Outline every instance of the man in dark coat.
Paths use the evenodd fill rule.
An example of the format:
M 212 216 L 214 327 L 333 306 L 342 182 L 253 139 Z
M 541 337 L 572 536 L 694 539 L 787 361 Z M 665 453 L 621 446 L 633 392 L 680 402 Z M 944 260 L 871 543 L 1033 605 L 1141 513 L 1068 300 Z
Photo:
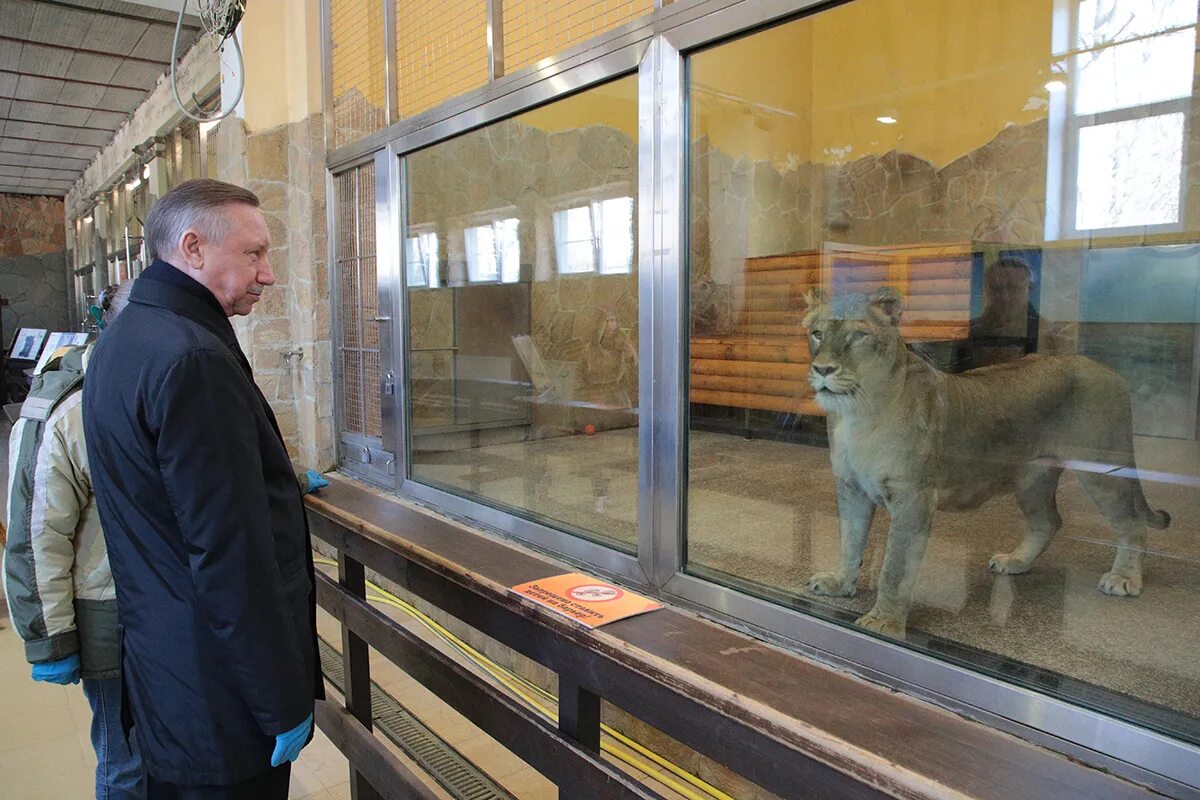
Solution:
M 97 502 L 117 589 L 127 708 L 146 763 L 149 799 L 287 798 L 290 763 L 311 738 L 314 700 L 323 694 L 317 655 L 312 555 L 303 504 L 290 461 L 270 407 L 258 389 L 228 318 L 247 314 L 274 279 L 268 256 L 270 236 L 255 194 L 211 179 L 182 183 L 157 201 L 145 224 L 145 241 L 153 262 L 135 283 L 128 307 L 97 344 L 84 388 L 85 432 Z

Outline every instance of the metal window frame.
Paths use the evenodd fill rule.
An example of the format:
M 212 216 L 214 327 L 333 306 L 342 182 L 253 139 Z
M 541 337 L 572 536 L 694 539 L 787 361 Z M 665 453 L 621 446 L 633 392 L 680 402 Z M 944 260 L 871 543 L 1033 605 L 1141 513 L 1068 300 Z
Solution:
M 638 211 L 640 402 L 637 547 L 634 554 L 522 517 L 514 510 L 466 498 L 414 480 L 408 466 L 409 359 L 392 360 L 397 386 L 383 437 L 398 448 L 393 489 L 411 500 L 550 552 L 571 563 L 619 579 L 852 672 L 934 702 L 1035 743 L 1173 795 L 1200 796 L 1200 748 L 1101 713 L 963 667 L 857 629 L 803 613 L 686 573 L 687 359 L 686 262 L 688 243 L 686 56 L 731 38 L 837 4 L 828 0 L 680 0 L 535 66 L 503 75 L 498 48 L 493 49 L 493 79 L 487 85 L 326 155 L 330 175 L 374 157 L 381 209 L 378 268 L 396 290 L 380 297 L 380 308 L 392 307 L 391 346 L 394 357 L 407 353 L 407 293 L 404 288 L 406 155 L 606 81 L 638 73 Z M 332 254 L 335 197 L 331 178 L 327 185 Z M 325 69 L 326 111 L 329 107 L 329 69 Z M 498 13 L 501 0 L 492 0 L 488 8 Z M 323 0 L 323 21 L 328 19 L 328 0 Z
M 376 154 L 336 172 L 326 171 L 327 274 L 331 310 L 332 358 L 336 457 L 341 470 L 368 483 L 385 488 L 395 488 L 395 439 L 389 440 L 389 432 L 395 429 L 394 408 L 385 392 L 396 356 L 390 332 L 393 315 L 385 312 L 394 303 L 396 277 L 392 272 L 397 262 L 391 238 L 392 209 L 390 176 L 380 177 L 380 169 L 387 170 L 390 162 Z M 336 389 L 346 382 L 342 353 L 342 285 L 338 254 L 340 228 L 337 223 L 336 179 L 371 163 L 375 165 L 376 245 L 375 257 L 379 315 L 375 322 L 381 325 L 379 340 L 379 385 L 373 388 L 380 393 L 381 437 L 371 437 L 360 431 L 348 431 L 343 391 Z M 361 235 L 361 222 L 358 218 L 360 182 L 355 176 L 355 236 Z M 367 385 L 361 386 L 365 424 Z M 356 249 L 355 267 L 361 270 L 361 252 Z M 365 380 L 365 365 L 360 362 L 359 382 Z M 360 327 L 372 323 L 360 316 Z M 350 457 L 351 451 L 359 455 L 356 459 Z M 360 353 L 367 352 L 360 346 Z M 358 284 L 361 293 L 361 279 Z

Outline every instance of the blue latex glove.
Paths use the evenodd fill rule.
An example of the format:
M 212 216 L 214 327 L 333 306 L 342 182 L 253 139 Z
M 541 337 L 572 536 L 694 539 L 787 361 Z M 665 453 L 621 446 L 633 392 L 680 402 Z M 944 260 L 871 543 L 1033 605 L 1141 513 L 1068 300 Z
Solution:
M 81 661 L 77 653 L 58 660 L 33 664 L 31 675 L 34 681 L 47 682 L 61 685 L 76 684 L 80 682 Z
M 277 735 L 275 747 L 271 759 L 271 767 L 277 767 L 286 762 L 294 762 L 307 742 L 312 729 L 313 716 L 311 713 L 302 723 L 286 733 Z
M 311 493 L 319 489 L 330 485 L 329 481 L 320 474 L 314 470 L 310 469 L 304 473 L 306 480 L 306 489 L 305 494 Z

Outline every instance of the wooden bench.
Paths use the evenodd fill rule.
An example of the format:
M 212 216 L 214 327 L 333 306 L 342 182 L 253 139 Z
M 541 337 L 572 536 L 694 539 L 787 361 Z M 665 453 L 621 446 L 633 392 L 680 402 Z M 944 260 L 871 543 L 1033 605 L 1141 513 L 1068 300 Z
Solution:
M 809 359 L 807 333 L 801 324 L 805 306 L 804 296 L 809 289 L 821 287 L 827 296 L 873 291 L 885 285 L 897 288 L 906 298 L 900 331 L 907 342 L 966 340 L 970 315 L 973 250 L 969 243 L 901 245 L 869 248 L 829 244 L 822 250 L 745 259 L 742 285 L 733 287 L 733 331 L 722 335 L 693 335 L 690 341 L 690 402 L 701 404 L 821 416 L 825 413 L 815 402 L 807 379 Z

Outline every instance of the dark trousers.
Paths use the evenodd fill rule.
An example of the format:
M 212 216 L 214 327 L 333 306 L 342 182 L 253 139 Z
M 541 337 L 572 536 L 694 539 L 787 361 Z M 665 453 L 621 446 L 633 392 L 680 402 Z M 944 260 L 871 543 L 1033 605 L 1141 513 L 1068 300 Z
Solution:
M 291 762 L 288 762 L 252 778 L 234 785 L 214 786 L 179 785 L 158 781 L 152 775 L 147 775 L 147 800 L 287 800 L 289 788 Z

